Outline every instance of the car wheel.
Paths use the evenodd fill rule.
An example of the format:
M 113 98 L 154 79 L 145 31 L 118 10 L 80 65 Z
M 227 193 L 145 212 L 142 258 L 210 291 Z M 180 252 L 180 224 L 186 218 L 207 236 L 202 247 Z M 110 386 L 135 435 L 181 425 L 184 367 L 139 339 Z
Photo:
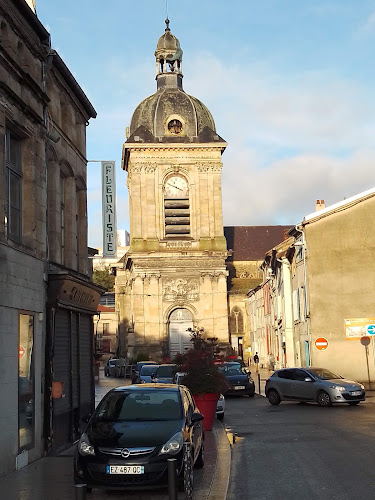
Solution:
M 217 419 L 221 421 L 224 419 L 224 413 L 219 414 L 217 415 Z
M 275 389 L 270 389 L 267 394 L 267 397 L 271 405 L 276 405 L 280 404 L 281 400 L 281 399 L 278 393 Z
M 202 440 L 202 443 L 201 448 L 196 461 L 195 463 L 195 467 L 199 469 L 204 467 L 204 443 Z
M 354 406 L 359 404 L 361 402 L 359 401 L 352 401 L 348 403 L 350 406 Z
M 317 396 L 317 402 L 319 406 L 326 407 L 331 406 L 332 404 L 330 397 L 328 393 L 324 391 L 320 391 Z

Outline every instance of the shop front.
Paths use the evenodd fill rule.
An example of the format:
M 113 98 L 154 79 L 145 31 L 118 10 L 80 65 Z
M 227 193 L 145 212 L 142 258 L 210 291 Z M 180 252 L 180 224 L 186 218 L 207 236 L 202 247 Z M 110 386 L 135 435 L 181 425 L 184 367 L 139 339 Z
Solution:
M 49 276 L 48 305 L 48 321 L 46 351 L 46 377 L 45 432 L 47 439 L 47 453 L 57 453 L 71 445 L 79 436 L 81 417 L 93 411 L 95 402 L 94 377 L 94 335 L 93 316 L 96 312 L 103 289 L 94 284 L 70 275 L 57 274 Z

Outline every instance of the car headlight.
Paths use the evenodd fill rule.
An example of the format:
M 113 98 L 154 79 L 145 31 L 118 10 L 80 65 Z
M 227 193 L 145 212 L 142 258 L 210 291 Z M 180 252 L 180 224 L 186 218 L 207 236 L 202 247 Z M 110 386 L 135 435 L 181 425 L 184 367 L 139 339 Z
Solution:
M 223 394 L 220 394 L 219 399 L 221 401 L 225 399 Z
M 335 390 L 339 390 L 338 391 L 342 392 L 346 391 L 346 388 L 342 386 L 337 385 L 333 385 L 329 387 Z
M 361 389 L 364 390 L 365 388 L 363 384 L 360 384 Z
M 177 454 L 182 448 L 183 444 L 182 432 L 178 432 L 168 441 L 163 445 L 161 449 L 159 454 L 168 454 L 173 455 Z
M 88 455 L 95 456 L 95 453 L 94 448 L 91 444 L 87 435 L 87 434 L 83 433 L 81 437 L 78 444 L 78 450 L 81 456 L 86 456 Z

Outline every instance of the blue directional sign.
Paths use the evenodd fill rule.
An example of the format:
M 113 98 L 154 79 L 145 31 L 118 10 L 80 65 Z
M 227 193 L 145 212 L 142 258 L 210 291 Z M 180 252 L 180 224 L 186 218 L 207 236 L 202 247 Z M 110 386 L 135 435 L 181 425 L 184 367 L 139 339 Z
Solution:
M 375 324 L 371 324 L 366 326 L 367 334 L 370 335 L 375 335 Z

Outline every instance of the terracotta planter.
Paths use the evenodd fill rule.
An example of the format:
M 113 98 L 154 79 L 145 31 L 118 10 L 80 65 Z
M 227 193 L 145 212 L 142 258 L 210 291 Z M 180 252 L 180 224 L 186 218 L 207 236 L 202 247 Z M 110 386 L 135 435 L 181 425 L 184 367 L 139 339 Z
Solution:
M 200 413 L 204 414 L 203 427 L 205 431 L 211 431 L 212 429 L 214 420 L 216 413 L 217 402 L 219 397 L 219 393 L 207 393 L 203 394 L 199 394 L 194 396 L 195 401 Z

